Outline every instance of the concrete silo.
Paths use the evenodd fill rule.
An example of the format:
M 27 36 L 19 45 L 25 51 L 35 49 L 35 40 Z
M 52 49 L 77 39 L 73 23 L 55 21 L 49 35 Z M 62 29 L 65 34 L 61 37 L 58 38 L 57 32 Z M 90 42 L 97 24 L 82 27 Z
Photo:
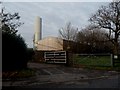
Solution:
M 34 27 L 35 31 L 34 38 L 34 47 L 38 47 L 37 46 L 38 41 L 42 39 L 42 17 L 41 19 L 38 15 L 35 19 L 35 23 Z
M 35 42 L 37 42 L 42 39 L 42 18 L 41 18 L 38 16 L 37 15 L 35 22 Z

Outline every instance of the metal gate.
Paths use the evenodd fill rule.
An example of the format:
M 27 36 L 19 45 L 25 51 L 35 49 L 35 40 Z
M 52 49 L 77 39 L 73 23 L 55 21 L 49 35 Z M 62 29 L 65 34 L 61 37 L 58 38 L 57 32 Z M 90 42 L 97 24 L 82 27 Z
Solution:
M 66 51 L 48 51 L 50 52 L 45 52 L 44 54 L 45 62 L 48 63 L 66 63 L 66 58 L 67 60 L 66 55 Z

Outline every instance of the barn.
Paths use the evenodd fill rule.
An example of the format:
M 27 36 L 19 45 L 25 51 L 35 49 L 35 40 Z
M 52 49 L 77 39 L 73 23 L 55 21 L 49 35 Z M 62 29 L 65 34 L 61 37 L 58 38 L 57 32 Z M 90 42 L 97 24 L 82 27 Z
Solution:
M 57 37 L 53 37 L 49 36 L 50 37 L 46 37 L 41 40 L 38 41 L 36 45 L 36 49 L 42 51 L 54 51 L 63 50 L 63 40 Z
M 48 36 L 50 37 L 46 37 L 41 40 L 39 40 L 36 44 L 36 48 L 35 46 L 36 50 L 41 51 L 69 51 L 67 50 L 74 52 L 75 51 L 75 47 L 78 45 L 74 42 L 72 41 L 68 41 L 57 37 Z

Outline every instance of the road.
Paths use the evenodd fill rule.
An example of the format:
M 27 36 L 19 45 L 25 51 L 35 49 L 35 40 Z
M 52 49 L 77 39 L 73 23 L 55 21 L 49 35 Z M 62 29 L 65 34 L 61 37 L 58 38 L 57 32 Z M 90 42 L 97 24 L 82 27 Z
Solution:
M 18 86 L 14 87 L 16 86 L 12 87 L 3 87 L 3 90 L 6 89 L 6 90 L 10 88 L 15 89 L 13 90 L 18 90 L 27 89 L 32 90 L 42 88 L 119 88 L 120 90 L 120 81 L 119 83 L 120 79 L 120 75 L 114 75 L 116 76 L 112 76 L 108 78 L 98 79 L 91 80 L 81 81 L 73 81 L 58 83 L 50 83 L 38 84 L 30 86 L 23 86 L 25 87 L 21 86 L 23 87 L 19 86 L 18 88 Z
M 100 79 L 91 80 L 79 81 L 81 80 L 77 81 L 71 81 L 67 82 L 55 83 L 48 83 L 35 85 L 28 87 L 31 88 L 29 87 L 34 88 L 119 88 L 120 86 L 120 81 L 119 83 L 120 78 L 120 74 L 119 76 L 117 75 L 118 76 L 113 76 L 108 78 Z
M 9 81 L 4 81 L 3 84 L 3 90 L 6 88 L 6 90 L 10 89 L 8 88 L 13 88 L 15 90 L 20 90 L 25 89 L 32 90 L 40 88 L 119 88 L 120 84 L 120 74 L 118 72 L 112 71 L 106 71 L 88 70 L 80 68 L 75 68 L 67 67 L 52 65 L 31 64 L 33 66 L 29 66 L 32 68 L 36 70 L 36 76 L 31 78 L 20 81 L 13 81 L 15 82 Z

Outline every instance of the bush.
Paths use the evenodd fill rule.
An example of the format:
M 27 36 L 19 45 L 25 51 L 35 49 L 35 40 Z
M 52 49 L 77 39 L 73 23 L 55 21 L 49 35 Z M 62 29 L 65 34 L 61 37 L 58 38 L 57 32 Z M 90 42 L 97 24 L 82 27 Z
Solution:
M 10 71 L 19 70 L 23 69 L 27 67 L 28 57 L 27 50 L 27 46 L 24 41 L 22 37 L 19 35 L 6 33 L 2 33 L 2 70 L 5 71 Z
M 32 48 L 28 48 L 27 52 L 28 54 L 28 60 L 33 60 L 34 58 L 35 53 L 33 49 Z

